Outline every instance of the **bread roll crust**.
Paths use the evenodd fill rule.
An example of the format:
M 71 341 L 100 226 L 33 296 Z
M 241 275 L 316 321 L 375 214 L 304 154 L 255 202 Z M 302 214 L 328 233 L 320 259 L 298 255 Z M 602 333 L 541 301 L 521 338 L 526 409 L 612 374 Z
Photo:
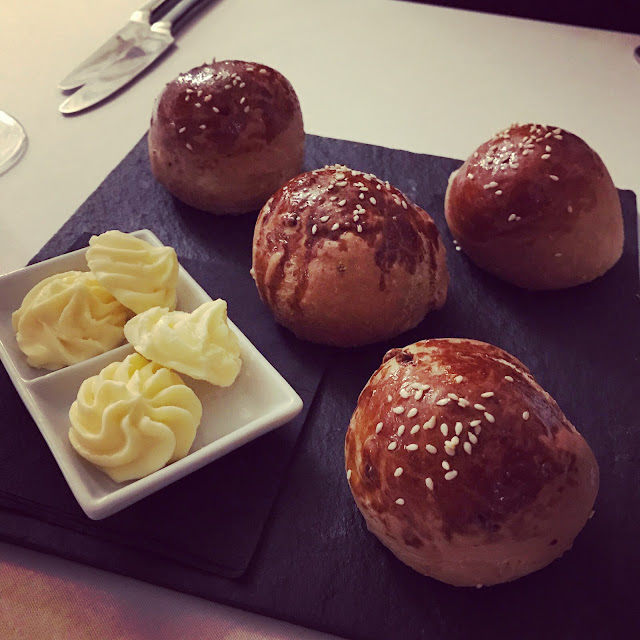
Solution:
M 561 129 L 544 125 L 527 124 L 511 126 L 481 145 L 450 178 L 445 200 L 445 214 L 450 230 L 462 249 L 478 266 L 511 283 L 530 289 L 560 289 L 588 282 L 602 275 L 616 263 L 622 253 L 624 234 L 619 197 L 608 171 L 598 154 L 577 136 Z
M 299 100 L 292 86 L 282 74 L 266 65 L 236 60 L 225 60 L 203 65 L 180 75 L 166 86 L 154 105 L 149 134 L 150 161 L 153 174 L 174 195 L 187 204 L 212 213 L 242 213 L 260 208 L 272 193 L 300 170 L 304 152 L 304 130 Z
M 568 549 L 590 515 L 598 489 L 598 466 L 591 449 L 550 396 L 537 384 L 525 366 L 514 357 L 493 345 L 465 339 L 426 340 L 388 353 L 361 393 L 347 432 L 345 446 L 346 469 L 351 490 L 370 530 L 401 560 L 423 574 L 457 586 L 490 585 L 515 579 L 545 566 Z
M 369 174 L 334 165 L 300 175 L 282 187 L 264 206 L 256 223 L 253 245 L 253 275 L 261 298 L 271 308 L 277 321 L 294 332 L 298 337 L 314 342 L 343 346 L 356 346 L 390 338 L 418 324 L 430 310 L 439 308 L 444 304 L 449 280 L 444 247 L 434 222 L 424 210 L 409 201 L 399 190 Z

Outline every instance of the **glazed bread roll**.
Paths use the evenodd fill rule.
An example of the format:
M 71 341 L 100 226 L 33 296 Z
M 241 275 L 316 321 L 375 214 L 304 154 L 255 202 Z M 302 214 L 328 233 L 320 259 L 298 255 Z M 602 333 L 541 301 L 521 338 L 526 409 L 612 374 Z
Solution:
M 597 153 L 578 137 L 562 129 L 544 125 L 528 124 L 511 126 L 481 145 L 450 178 L 445 200 L 446 219 L 453 236 L 470 259 L 480 267 L 504 280 L 528 289 L 560 289 L 588 282 L 602 275 L 616 263 L 622 252 L 624 231 L 619 197 L 608 171 Z
M 456 586 L 492 585 L 509 581 L 542 568 L 567 551 L 591 514 L 599 484 L 599 469 L 591 449 L 548 393 L 541 388 L 521 361 L 495 346 L 469 339 L 439 339 L 423 341 L 389 352 L 360 395 L 346 435 L 345 453 L 347 478 L 355 500 L 370 531 L 402 561 L 422 574 Z
M 417 325 L 429 311 L 443 307 L 449 281 L 444 247 L 435 224 L 425 211 L 407 199 L 398 189 L 370 174 L 335 165 L 302 174 L 283 186 L 264 206 L 257 220 L 253 242 L 253 275 L 261 298 L 271 309 L 277 321 L 305 340 L 344 347 L 362 345 L 390 338 Z
M 151 166 L 154 175 L 171 193 L 184 202 L 201 210 L 221 214 L 237 214 L 259 209 L 280 186 L 300 171 L 304 152 L 304 133 L 302 116 L 297 95 L 288 80 L 276 70 L 261 64 L 232 60 L 214 61 L 180 75 L 165 87 L 154 105 L 148 140 Z

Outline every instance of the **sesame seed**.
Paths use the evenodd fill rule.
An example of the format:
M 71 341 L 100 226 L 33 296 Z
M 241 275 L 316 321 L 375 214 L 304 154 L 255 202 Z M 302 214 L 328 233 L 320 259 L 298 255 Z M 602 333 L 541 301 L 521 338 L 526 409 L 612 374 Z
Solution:
M 572 206 L 569 205 L 567 209 L 568 213 L 572 213 L 573 211 L 573 210 Z
M 460 246 L 457 246 L 456 245 L 455 250 L 459 252 L 460 251 L 462 250 Z
M 259 73 L 263 74 L 267 74 L 267 70 L 265 69 L 261 69 L 260 68 Z
M 455 478 L 458 474 L 459 473 L 455 470 L 452 470 L 445 473 L 445 480 L 451 480 Z
M 449 470 L 450 469 L 450 465 L 448 461 L 444 460 L 442 462 L 442 466 L 445 470 Z
M 397 442 L 395 441 L 391 441 L 393 442 L 390 442 L 387 448 L 391 451 L 395 450 L 397 447 Z
M 383 427 L 383 422 L 379 422 L 376 426 L 376 433 L 380 433 Z
M 459 444 L 460 440 L 458 436 L 454 436 L 451 440 L 451 446 L 455 447 L 456 446 Z
M 387 399 L 390 403 L 392 400 L 392 396 L 389 394 L 388 393 Z
M 474 405 L 474 409 L 481 411 L 485 411 L 485 407 L 481 404 L 477 403 L 475 404 Z
M 461 383 L 463 380 L 463 376 L 461 375 L 459 375 L 455 377 L 454 381 L 457 383 Z
M 459 406 L 464 408 L 470 406 L 470 402 L 464 398 L 459 398 L 458 403 Z
M 397 434 L 398 436 L 402 436 L 403 435 L 406 428 L 405 425 L 400 425 L 397 430 Z
M 359 199 L 364 200 L 364 193 L 360 193 L 359 195 Z
M 320 217 L 319 221 L 323 223 L 327 222 L 329 220 L 329 216 L 327 215 Z
M 240 104 L 243 104 L 245 102 L 246 98 L 246 97 L 243 96 L 240 100 Z
M 546 153 L 541 155 L 541 159 L 546 160 L 550 158 L 550 154 Z
M 459 398 L 455 393 L 449 393 L 447 394 L 449 398 L 456 401 L 460 399 Z
M 395 500 L 396 504 L 401 506 L 405 504 L 405 502 L 403 498 L 399 498 Z
M 212 106 L 212 110 L 216 113 L 219 113 L 219 109 L 218 108 L 214 106 L 213 108 Z
M 185 97 L 185 102 L 188 102 L 190 98 L 190 96 L 188 95 L 186 96 Z
M 409 392 L 405 389 L 404 388 L 400 390 L 399 394 L 402 398 L 407 399 L 409 396 Z
M 358 233 L 361 233 L 363 229 L 362 226 L 363 225 L 358 224 L 356 228 Z
M 514 381 L 513 377 L 509 375 L 505 375 L 504 378 L 506 380 L 510 382 L 512 382 Z
M 481 425 L 477 425 L 479 426 L 474 427 L 475 433 L 476 435 L 480 435 L 482 429 Z
M 190 143 L 186 143 L 186 145 L 185 145 L 188 150 L 193 151 L 193 148 L 191 144 Z
M 472 173 L 468 173 L 467 176 L 467 177 L 469 180 L 473 180 L 474 179 L 474 175 Z
M 562 135 L 555 135 L 554 138 L 558 140 L 562 140 L 563 139 Z
M 446 437 L 448 434 L 448 426 L 446 423 L 442 423 L 444 424 L 441 424 L 440 429 L 441 433 Z
M 382 185 L 380 184 L 378 184 L 376 188 L 378 189 L 376 190 L 380 190 L 382 189 Z
M 479 589 L 483 587 L 483 584 L 476 584 L 476 588 Z
M 481 424 L 481 420 L 477 419 L 475 420 L 473 420 L 469 423 L 471 427 L 475 427 Z
M 406 449 L 409 451 L 414 451 L 418 449 L 418 445 L 414 443 L 410 443 L 412 444 L 407 445 Z
M 376 203 L 376 200 L 373 196 L 369 198 L 369 202 L 373 205 L 377 204 Z
M 392 410 L 395 414 L 399 415 L 403 413 L 404 413 L 405 409 L 403 406 L 395 406 L 397 407 L 393 407 Z
M 420 429 L 420 425 L 418 423 L 411 428 L 410 433 L 413 435 L 417 433 Z
M 206 129 L 206 125 L 204 124 L 203 124 L 198 127 L 202 130 L 205 130 Z
M 465 442 L 463 445 L 463 448 L 466 453 L 470 455 L 472 452 L 472 446 L 469 442 Z
M 452 457 L 455 456 L 455 447 L 453 447 L 449 445 L 445 445 L 445 451 L 447 454 L 448 455 Z
M 524 411 L 522 415 L 523 420 L 528 420 L 530 416 L 529 411 Z
M 178 130 L 178 131 L 179 134 L 184 133 L 182 132 L 186 131 L 186 127 L 184 126 L 182 127 Z
M 476 435 L 473 433 L 469 432 L 468 435 L 469 441 L 473 444 L 477 444 L 478 440 Z
M 549 132 L 545 134 L 544 138 L 546 139 L 552 136 L 554 134 L 551 132 Z
M 436 402 L 436 405 L 441 406 L 443 406 L 449 403 L 451 399 L 447 398 L 442 398 Z
M 545 148 L 546 153 L 547 152 L 551 152 L 552 150 L 552 149 L 548 144 Z
M 462 433 L 463 427 L 462 423 L 460 422 L 456 422 L 455 427 L 455 432 L 458 436 Z
M 244 112 L 247 113 L 250 111 L 250 106 L 248 105 L 244 108 Z
M 484 398 L 489 398 L 494 396 L 494 392 L 488 391 L 490 392 L 485 392 L 481 394 L 481 397 Z
M 344 206 L 346 203 L 346 199 L 343 199 L 338 202 L 339 207 L 340 206 Z
M 239 88 L 244 88 L 246 87 L 246 83 L 245 82 L 241 82 L 239 85 Z
M 434 428 L 434 427 L 436 423 L 436 418 L 434 414 L 428 421 L 424 423 L 423 428 L 425 430 Z
M 247 69 L 246 70 L 250 72 L 254 70 L 254 67 L 253 66 L 249 66 L 245 68 Z
M 187 95 L 188 94 L 194 93 L 194 90 L 189 88 L 187 88 L 186 91 Z
M 425 480 L 425 485 L 426 483 L 427 488 L 433 491 L 434 485 L 433 480 L 429 477 L 428 476 Z
M 394 476 L 397 477 L 398 477 L 403 474 L 403 469 L 402 467 L 398 467 L 394 472 Z
M 232 85 L 230 84 L 228 84 L 223 87 L 225 88 L 223 89 L 228 90 L 232 88 Z
M 352 473 L 351 469 L 349 469 L 346 474 L 347 480 L 350 480 Z
M 515 216 L 517 215 L 513 213 L 509 215 L 508 220 L 510 222 L 515 221 L 517 216 Z
M 495 193 L 496 196 L 498 196 L 502 195 L 503 191 L 501 190 L 496 190 Z
M 335 224 L 331 227 L 331 231 L 334 231 L 338 229 L 340 225 L 338 224 L 340 223 L 333 223 Z
M 201 103 L 197 102 L 199 103 L 195 103 L 194 107 L 195 105 L 195 107 L 200 108 L 202 106 Z
M 338 199 L 337 196 L 332 196 L 328 199 L 331 201 L 332 201 L 332 202 L 337 200 Z M 333 188 L 334 185 L 330 185 L 330 188 Z
M 422 389 L 418 389 L 415 393 L 414 398 L 416 399 L 414 400 L 419 400 L 422 398 L 423 394 L 424 393 Z
M 427 444 L 425 448 L 429 453 L 433 454 L 437 453 L 437 451 L 436 447 L 430 444 Z
M 562 129 L 561 128 L 557 128 L 553 130 L 552 133 L 558 135 L 556 134 L 560 134 L 562 131 Z
M 551 174 L 548 176 L 554 181 L 559 181 L 559 177 L 555 175 Z
M 413 408 L 408 411 L 407 416 L 409 418 L 413 418 L 418 412 L 416 408 Z
M 474 152 L 473 156 L 475 157 L 479 157 L 477 156 L 479 155 L 477 151 L 475 152 Z
M 401 204 L 404 209 L 408 209 L 406 201 L 402 200 Z
M 317 226 L 315 223 L 312 227 L 311 232 L 313 234 L 315 234 L 317 231 Z
M 494 417 L 491 413 L 487 412 L 485 412 L 484 415 L 487 421 L 491 423 L 493 423 L 495 422 L 495 418 Z

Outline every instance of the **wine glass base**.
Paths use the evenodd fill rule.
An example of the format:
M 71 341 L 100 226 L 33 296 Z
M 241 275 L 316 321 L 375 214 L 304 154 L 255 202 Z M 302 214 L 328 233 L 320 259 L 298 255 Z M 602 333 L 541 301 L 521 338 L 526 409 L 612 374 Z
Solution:
M 12 168 L 22 157 L 27 149 L 28 143 L 27 135 L 23 127 L 15 118 L 0 110 L 0 175 Z

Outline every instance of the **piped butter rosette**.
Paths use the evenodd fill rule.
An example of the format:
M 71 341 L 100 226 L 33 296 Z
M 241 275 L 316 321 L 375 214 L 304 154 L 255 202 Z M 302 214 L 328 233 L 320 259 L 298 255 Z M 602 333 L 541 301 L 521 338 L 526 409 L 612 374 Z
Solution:
M 137 351 L 148 359 L 196 379 L 206 380 L 212 384 L 223 387 L 230 386 L 235 380 L 241 368 L 240 349 L 238 339 L 228 326 L 227 317 L 227 305 L 224 300 L 218 299 L 203 304 L 191 313 L 178 311 L 168 312 L 167 309 L 154 308 L 132 318 L 125 326 L 125 336 Z
M 89 378 L 83 382 L 69 413 L 71 424 L 69 438 L 72 445 L 79 454 L 118 482 L 141 478 L 186 455 L 191 447 L 202 416 L 202 405 L 195 393 L 182 380 L 178 374 L 146 359 L 137 353 L 129 356 L 123 361 L 110 364 L 97 375 Z
M 121 344 L 124 339 L 123 328 L 131 313 L 88 272 L 69 271 L 48 277 L 37 284 L 27 293 L 19 309 L 12 314 L 12 324 L 19 347 L 26 356 L 29 366 L 54 370 L 82 361 L 107 351 Z
M 176 305 L 176 289 L 178 277 L 178 263 L 175 250 L 170 247 L 155 247 L 140 238 L 112 229 L 100 235 L 91 237 L 86 256 L 89 267 L 100 283 L 116 297 L 122 304 L 136 313 L 141 313 L 155 306 L 165 307 L 173 311 Z

